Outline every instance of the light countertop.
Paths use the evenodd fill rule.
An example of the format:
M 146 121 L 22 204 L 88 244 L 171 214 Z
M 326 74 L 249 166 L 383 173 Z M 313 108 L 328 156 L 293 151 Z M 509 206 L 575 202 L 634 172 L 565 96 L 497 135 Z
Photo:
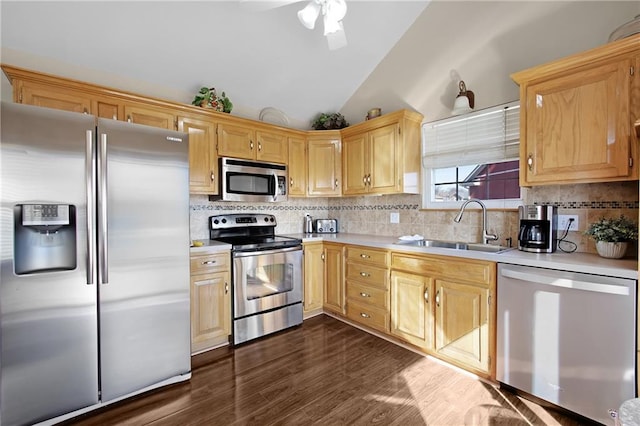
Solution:
M 403 244 L 396 237 L 345 233 L 335 234 L 287 234 L 287 236 L 299 238 L 306 242 L 321 241 L 360 245 L 413 253 L 441 255 L 483 260 L 520 265 L 600 275 L 612 276 L 622 278 L 638 279 L 638 263 L 636 259 L 606 259 L 595 254 L 585 253 L 564 253 L 559 251 L 549 254 L 539 254 L 520 251 L 515 248 L 498 253 L 491 253 L 469 250 L 459 250 L 443 248 L 411 246 Z
M 192 246 L 190 249 L 190 254 L 201 254 L 214 253 L 222 251 L 229 251 L 233 247 L 229 244 L 216 241 L 212 240 L 196 240 L 203 243 L 203 245 L 199 247 Z

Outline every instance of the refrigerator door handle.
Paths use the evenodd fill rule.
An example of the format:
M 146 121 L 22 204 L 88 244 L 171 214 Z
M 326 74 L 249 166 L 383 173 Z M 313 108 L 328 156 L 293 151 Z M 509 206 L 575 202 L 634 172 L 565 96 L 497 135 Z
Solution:
M 93 285 L 96 275 L 95 221 L 95 191 L 96 173 L 95 158 L 93 130 L 86 130 L 86 157 L 85 161 L 86 173 L 86 181 L 87 225 L 87 285 Z
M 100 136 L 100 143 L 98 157 L 98 182 L 99 188 L 98 192 L 99 196 L 98 198 L 100 211 L 98 223 L 99 227 L 99 235 L 98 235 L 100 255 L 100 266 L 101 284 L 108 284 L 108 248 L 107 237 L 108 233 L 107 218 L 107 201 L 108 197 L 107 190 L 107 177 L 108 173 L 107 168 L 107 134 L 103 133 Z

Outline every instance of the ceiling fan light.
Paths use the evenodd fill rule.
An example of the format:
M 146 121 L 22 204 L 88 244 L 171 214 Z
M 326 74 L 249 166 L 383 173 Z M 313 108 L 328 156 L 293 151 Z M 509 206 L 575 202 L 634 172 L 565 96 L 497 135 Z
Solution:
M 340 21 L 331 18 L 329 14 L 325 14 L 324 17 L 324 35 L 327 36 L 327 35 L 332 34 L 341 30 L 342 29 L 342 25 Z
M 326 15 L 330 16 L 331 19 L 335 21 L 340 21 L 346 16 L 347 8 L 346 2 L 343 0 L 327 0 L 325 4 L 325 10 L 322 12 Z
M 320 12 L 321 8 L 319 4 L 312 0 L 305 8 L 301 9 L 298 13 L 298 17 L 302 25 L 309 29 L 314 29 L 316 20 Z

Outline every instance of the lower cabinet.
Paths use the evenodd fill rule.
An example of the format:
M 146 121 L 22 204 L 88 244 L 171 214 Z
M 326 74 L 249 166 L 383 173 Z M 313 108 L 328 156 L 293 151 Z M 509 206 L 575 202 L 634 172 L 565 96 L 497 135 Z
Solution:
M 323 307 L 323 302 L 325 275 L 325 256 L 323 244 L 322 242 L 303 243 L 304 257 L 304 283 L 303 312 L 305 316 L 311 316 L 316 313 L 320 313 Z
M 343 266 L 343 246 L 340 244 L 328 243 L 324 243 L 325 265 L 324 271 L 325 275 L 323 309 L 343 316 L 345 312 L 345 304 Z
M 490 297 L 495 293 L 496 267 L 495 262 L 397 253 L 392 253 L 391 270 L 391 317 L 390 334 L 420 348 L 433 355 L 460 367 L 486 377 L 494 377 L 495 367 L 492 361 L 495 357 L 495 306 Z
M 190 258 L 191 272 L 191 349 L 192 353 L 200 352 L 228 342 L 228 338 L 231 332 L 230 259 L 229 251 L 224 252 L 192 254 Z

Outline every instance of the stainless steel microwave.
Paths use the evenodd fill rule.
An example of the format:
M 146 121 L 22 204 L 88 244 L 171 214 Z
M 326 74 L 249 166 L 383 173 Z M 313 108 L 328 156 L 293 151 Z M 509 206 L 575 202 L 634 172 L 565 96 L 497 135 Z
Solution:
M 219 194 L 209 198 L 213 200 L 255 202 L 277 202 L 286 201 L 288 194 L 287 190 L 288 186 L 287 166 L 282 164 L 260 162 L 224 157 L 219 158 L 220 165 Z

